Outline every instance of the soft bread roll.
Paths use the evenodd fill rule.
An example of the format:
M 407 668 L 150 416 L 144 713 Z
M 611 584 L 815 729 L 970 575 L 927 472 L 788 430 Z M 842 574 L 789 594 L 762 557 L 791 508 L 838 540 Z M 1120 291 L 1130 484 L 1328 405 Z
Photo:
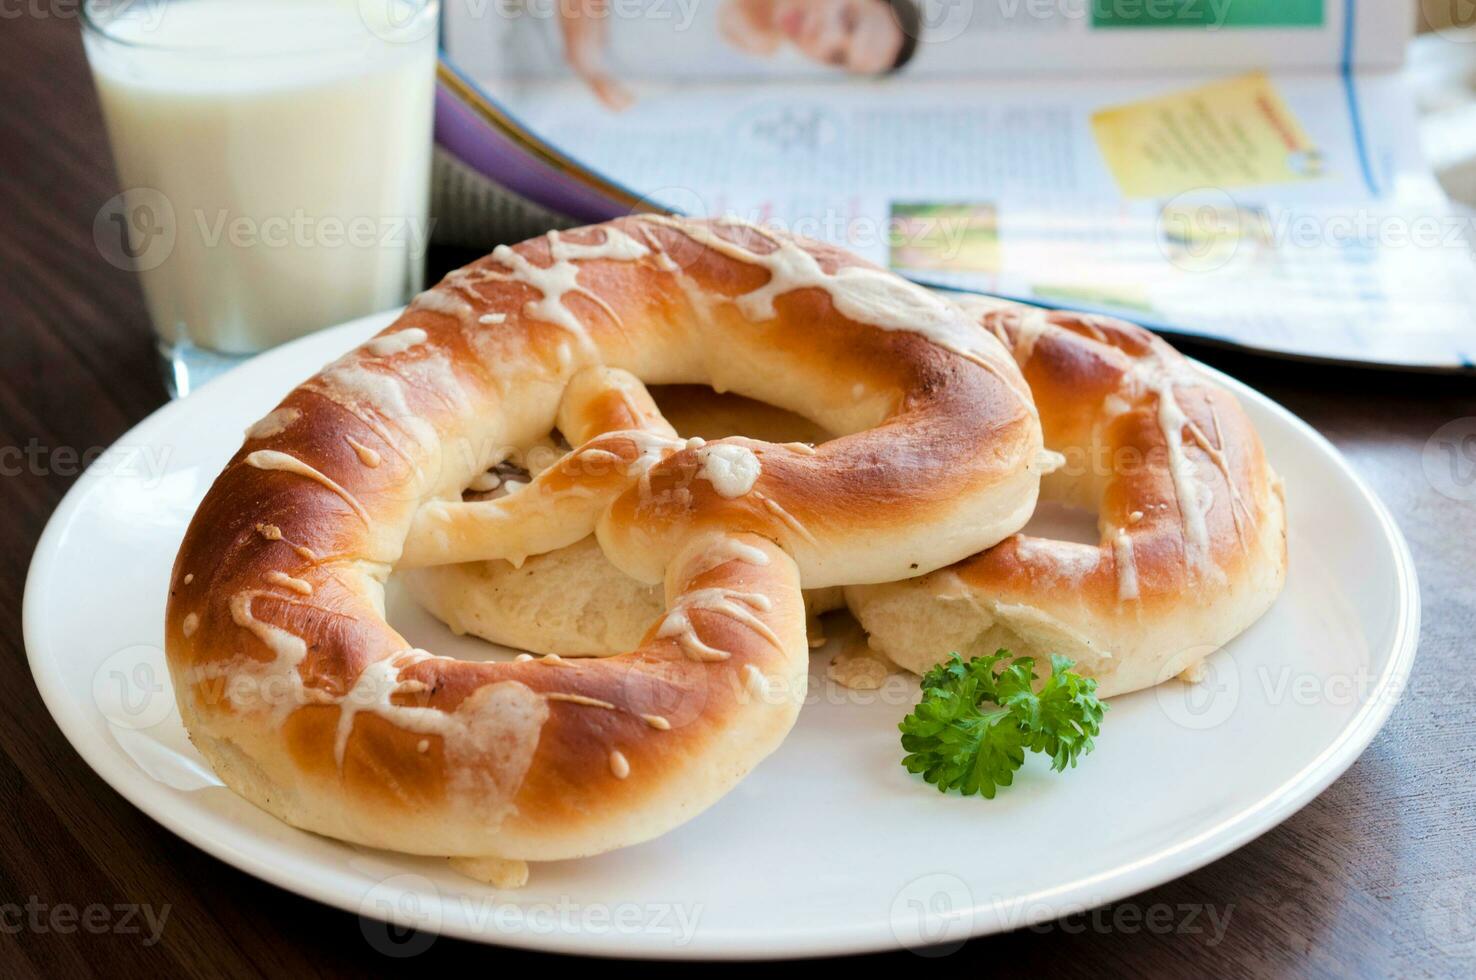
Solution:
M 709 807 L 781 742 L 803 701 L 807 655 L 801 588 L 888 581 L 951 564 L 1018 531 L 1036 506 L 1041 429 L 1023 378 L 1003 347 L 951 305 L 838 249 L 734 224 L 641 216 L 500 248 L 420 296 L 388 330 L 300 386 L 256 426 L 202 501 L 176 558 L 166 619 L 166 653 L 182 717 L 194 742 L 232 790 L 296 826 L 369 846 L 452 857 L 548 860 L 591 854 L 651 838 Z M 382 582 L 395 566 L 525 557 L 574 544 L 594 532 L 607 559 L 635 580 L 663 584 L 667 613 L 634 652 L 603 659 L 468 663 L 413 649 L 384 619 Z M 709 443 L 666 435 L 630 396 L 629 378 L 727 389 L 798 412 L 839 437 L 817 447 L 732 439 Z M 512 495 L 464 502 L 461 493 L 514 447 L 533 445 L 558 426 L 575 448 Z
M 633 650 L 665 611 L 661 590 L 624 575 L 607 560 L 592 536 L 563 548 L 530 557 L 520 565 L 504 560 L 450 564 L 412 570 L 404 576 L 411 593 L 424 608 L 455 631 L 534 653 L 568 656 L 606 656 Z M 720 394 L 701 386 L 671 385 L 651 389 L 649 396 L 628 386 L 624 396 L 642 405 L 628 423 L 654 426 L 653 413 L 645 408 L 647 396 L 677 435 L 715 440 L 737 434 L 774 443 L 823 443 L 830 435 L 812 422 L 792 412 L 733 394 Z M 809 620 L 843 605 L 839 587 L 804 592 Z
M 1235 399 L 1202 376 L 1163 341 L 1128 323 L 959 296 L 984 328 L 998 335 L 1019 359 L 1038 399 L 1047 446 L 1063 454 L 1062 466 L 1043 480 L 1043 497 L 1098 513 L 1100 540 L 1096 546 L 1020 535 L 945 570 L 891 584 L 847 588 L 848 602 L 869 632 L 872 650 L 921 675 L 954 650 L 969 658 L 1003 649 L 1044 662 L 1053 652 L 1069 656 L 1107 697 L 1151 686 L 1184 673 L 1249 626 L 1269 607 L 1283 585 L 1286 565 L 1285 518 L 1280 481 L 1266 464 L 1258 437 Z M 423 590 L 425 604 L 448 622 L 499 642 L 540 652 L 565 652 L 572 647 L 616 653 L 625 646 L 601 647 L 596 635 L 608 616 L 628 616 L 627 637 L 656 609 L 630 600 L 641 588 L 590 547 L 576 546 L 515 571 L 504 563 L 431 569 L 440 585 Z M 804 421 L 773 407 L 693 389 L 674 402 L 655 391 L 659 410 L 678 431 L 716 436 L 756 433 L 775 441 L 799 438 Z M 810 612 L 836 607 L 827 594 Z M 552 636 L 546 621 L 565 628 Z M 873 674 L 885 665 L 866 663 Z
M 1287 562 L 1285 512 L 1281 482 L 1267 463 L 1257 433 L 1233 396 L 1206 378 L 1165 342 L 1139 327 L 1113 319 L 967 299 L 983 327 L 1002 340 L 1018 360 L 1039 407 L 1047 448 L 1063 454 L 1065 463 L 1043 481 L 1042 496 L 1097 512 L 1100 540 L 1096 546 L 1020 535 L 950 567 L 900 582 L 846 588 L 847 603 L 870 635 L 871 645 L 905 668 L 921 674 L 955 650 L 967 658 L 1004 648 L 1019 656 L 1066 655 L 1109 696 L 1152 686 L 1189 670 L 1264 614 L 1283 587 Z
M 494 643 L 539 654 L 569 657 L 606 656 L 633 651 L 664 615 L 665 603 L 661 588 L 646 585 L 621 572 L 606 559 L 593 535 L 571 545 L 530 558 L 519 567 L 507 561 L 471 562 L 413 570 L 404 577 L 413 599 L 457 633 L 473 635 Z M 842 589 L 837 587 L 803 591 L 807 621 L 844 605 Z

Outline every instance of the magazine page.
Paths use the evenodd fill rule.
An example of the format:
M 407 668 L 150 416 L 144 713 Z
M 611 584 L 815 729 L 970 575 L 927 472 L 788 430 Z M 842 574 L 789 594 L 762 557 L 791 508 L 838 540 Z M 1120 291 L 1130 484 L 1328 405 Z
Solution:
M 444 9 L 446 52 L 461 69 L 479 80 L 581 76 L 597 97 L 609 97 L 611 88 L 636 98 L 640 84 L 709 80 L 795 79 L 898 74 L 911 78 L 1092 75 L 1107 70 L 1139 73 L 1256 67 L 1289 69 L 1388 68 L 1399 65 L 1415 18 L 1407 2 L 1340 0 L 451 0 Z
M 1397 65 L 1407 32 L 1404 4 L 1285 3 L 1236 5 L 1217 26 L 1125 26 L 1129 5 L 1089 4 L 1086 14 L 1036 18 L 1009 33 L 975 28 L 945 42 L 919 48 L 905 68 L 874 78 L 852 67 L 815 64 L 807 78 L 800 53 L 775 51 L 770 77 L 742 76 L 749 52 L 730 50 L 717 25 L 704 48 L 705 70 L 679 77 L 705 7 L 670 3 L 667 29 L 683 39 L 679 47 L 655 42 L 655 3 L 635 31 L 612 10 L 605 24 L 604 80 L 559 63 L 564 37 L 555 27 L 504 60 L 478 61 L 489 40 L 538 26 L 530 16 L 477 22 L 477 32 L 450 19 L 444 47 L 467 100 L 495 105 L 522 142 L 542 148 L 530 170 L 582 187 L 576 217 L 591 219 L 643 208 L 740 217 L 838 243 L 924 283 L 1122 315 L 1162 330 L 1303 356 L 1423 367 L 1468 368 L 1476 354 L 1476 278 L 1465 234 L 1418 152 L 1411 104 L 1398 71 L 1342 71 L 1361 58 Z M 1042 62 L 1067 32 L 1076 40 L 1070 70 L 997 76 L 995 56 Z M 1302 30 L 1301 58 L 1320 51 L 1320 65 L 1281 65 L 1280 37 Z M 489 179 L 528 181 L 530 167 L 479 168 Z M 895 7 L 880 0 L 836 0 L 840 8 Z M 857 59 L 863 59 L 864 18 L 853 20 Z M 963 73 L 971 49 L 980 72 Z M 477 143 L 476 132 L 462 130 L 460 144 Z M 998 13 L 1006 3 L 968 7 Z

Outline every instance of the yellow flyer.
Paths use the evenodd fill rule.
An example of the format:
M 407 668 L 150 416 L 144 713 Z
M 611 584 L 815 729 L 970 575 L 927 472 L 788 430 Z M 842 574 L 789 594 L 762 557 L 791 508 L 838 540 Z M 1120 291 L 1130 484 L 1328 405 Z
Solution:
M 1093 135 L 1110 170 L 1126 198 L 1167 197 L 1194 188 L 1278 184 L 1315 179 L 1324 173 L 1320 154 L 1265 72 L 1254 72 L 1199 87 L 1099 111 L 1091 117 Z

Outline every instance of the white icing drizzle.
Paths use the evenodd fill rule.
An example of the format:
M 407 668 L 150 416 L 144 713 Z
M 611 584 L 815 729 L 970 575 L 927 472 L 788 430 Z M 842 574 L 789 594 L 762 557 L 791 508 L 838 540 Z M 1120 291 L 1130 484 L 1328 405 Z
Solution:
M 578 284 L 578 267 L 574 262 L 601 259 L 620 261 L 635 261 L 650 253 L 646 247 L 618 229 L 606 226 L 602 243 L 587 245 L 566 241 L 556 230 L 548 233 L 551 264 L 546 267 L 538 267 L 508 245 L 498 245 L 490 258 L 512 270 L 513 277 L 542 293 L 541 299 L 527 303 L 524 312 L 529 316 L 558 325 L 574 337 L 587 349 L 594 345 L 584 324 L 565 303 L 565 295 L 572 293 L 581 295 L 601 308 L 614 322 L 619 323 L 619 317 L 605 301 Z
M 710 545 L 685 573 L 689 580 L 694 578 L 734 560 L 757 566 L 769 565 L 769 556 L 762 549 L 749 545 L 730 537 L 723 537 Z
M 614 710 L 616 706 L 612 703 L 603 700 L 574 693 L 562 692 L 547 692 L 544 696 L 549 700 L 570 703 L 585 706 Z
M 619 401 L 630 421 L 630 426 L 639 428 L 645 415 L 635 402 L 631 394 L 625 387 L 618 385 L 607 390 L 606 394 L 615 398 Z
M 472 307 L 466 300 L 446 288 L 444 283 L 418 294 L 412 302 L 411 308 L 442 314 L 463 321 L 471 315 Z
M 183 584 L 188 585 L 192 583 L 194 579 L 193 573 L 187 573 L 184 577 Z
M 280 434 L 299 419 L 302 413 L 296 408 L 287 407 L 276 409 L 258 421 L 246 430 L 246 439 L 264 439 Z
M 412 461 L 412 455 L 403 451 L 381 420 L 392 422 L 418 443 L 425 446 L 434 445 L 438 438 L 434 428 L 411 409 L 405 393 L 403 379 L 395 374 L 371 370 L 362 362 L 353 360 L 351 355 L 332 364 L 311 384 L 332 400 L 350 410 L 377 434 L 384 442 Z
M 351 436 L 345 436 L 346 441 L 355 452 L 363 465 L 370 468 L 376 468 L 383 462 L 380 453 L 358 441 Z
M 226 697 L 243 709 L 266 706 L 279 726 L 298 706 L 311 703 L 339 706 L 340 710 L 334 745 L 335 761 L 341 769 L 357 715 L 368 710 L 407 732 L 443 739 L 450 767 L 459 781 L 472 781 L 465 789 L 485 788 L 483 767 L 469 765 L 495 754 L 510 772 L 527 767 L 537 742 L 537 732 L 548 716 L 545 704 L 530 689 L 514 680 L 483 685 L 462 701 L 455 711 L 394 703 L 390 697 L 428 691 L 425 681 L 400 678 L 403 669 L 436 658 L 421 650 L 411 649 L 365 666 L 346 695 L 335 697 L 325 690 L 305 687 L 299 669 L 309 650 L 304 639 L 254 617 L 250 606 L 256 596 L 268 596 L 280 602 L 290 601 L 269 594 L 249 591 L 234 595 L 229 606 L 235 624 L 253 633 L 274 655 L 267 663 L 251 658 L 193 668 L 185 674 L 191 683 L 213 677 L 255 676 L 258 685 L 226 684 Z M 415 746 L 420 753 L 429 752 L 430 738 L 421 738 Z
M 1128 516 L 1129 523 L 1135 524 L 1141 521 L 1144 516 L 1144 512 L 1140 510 L 1133 510 Z
M 316 469 L 293 456 L 273 450 L 259 450 L 249 454 L 245 461 L 249 465 L 262 470 L 287 472 L 313 480 L 338 495 L 365 524 L 369 524 L 370 520 L 367 512 L 356 498 L 343 487 Z
M 789 238 L 772 236 L 756 226 L 732 220 L 726 225 L 747 227 L 768 239 L 776 247 L 768 253 L 757 253 L 725 239 L 706 226 L 663 216 L 649 215 L 644 220 L 673 227 L 697 242 L 730 258 L 764 268 L 771 276 L 765 284 L 733 299 L 742 313 L 753 322 L 774 319 L 776 297 L 803 288 L 825 289 L 837 311 L 850 320 L 886 330 L 914 333 L 997 374 L 1002 366 L 989 357 L 994 351 L 980 340 L 984 336 L 958 307 L 888 271 L 859 266 L 846 266 L 828 275 L 811 253 Z
M 187 638 L 191 637 L 197 630 L 199 623 L 199 618 L 197 614 L 193 613 L 189 613 L 184 618 L 181 626 L 183 635 Z
M 1138 598 L 1139 594 L 1138 576 L 1132 539 L 1124 528 L 1119 528 L 1113 538 L 1113 546 L 1118 586 L 1118 601 L 1128 601 Z
M 335 761 L 342 768 L 348 741 L 357 715 L 366 711 L 377 714 L 399 727 L 412 732 L 449 738 L 465 723 L 457 715 L 432 708 L 410 705 L 396 705 L 390 698 L 397 694 L 421 693 L 426 689 L 422 681 L 401 681 L 400 674 L 403 669 L 434 658 L 423 650 L 412 649 L 366 665 L 347 694 L 338 701 L 340 712 L 335 741 Z
M 762 671 L 752 664 L 746 664 L 743 668 L 744 683 L 753 695 L 761 699 L 766 699 L 769 693 L 768 682 Z
M 778 502 L 760 493 L 754 493 L 755 498 L 759 500 L 765 508 L 812 545 L 818 546 L 818 543 L 812 534 L 804 527 L 802 523 Z
M 377 714 L 401 729 L 423 735 L 442 737 L 455 764 L 457 756 L 465 760 L 489 750 L 488 738 L 499 738 L 496 733 L 478 734 L 477 727 L 483 717 L 501 711 L 529 711 L 538 700 L 524 686 L 515 682 L 492 683 L 481 687 L 454 712 L 415 705 L 399 705 L 390 700 L 393 695 L 424 691 L 424 685 L 417 681 L 401 681 L 400 674 L 406 668 L 436 658 L 422 650 L 411 649 L 366 666 L 347 695 L 338 701 L 341 711 L 335 743 L 335 758 L 341 768 L 356 715 L 366 711 Z M 535 734 L 542 721 L 538 719 L 531 729 Z
M 528 662 L 534 659 L 533 655 L 528 653 L 520 653 L 514 658 L 516 662 Z
M 1066 457 L 1061 453 L 1046 449 L 1042 449 L 1037 453 L 1036 462 L 1040 475 L 1044 476 L 1058 471 L 1066 465 Z
M 602 442 L 613 439 L 627 440 L 634 445 L 637 454 L 627 467 L 625 475 L 636 477 L 641 501 L 648 501 L 652 498 L 651 469 L 675 452 L 690 448 L 699 448 L 704 443 L 699 439 L 675 439 L 642 429 L 627 429 L 607 433 L 599 437 Z M 592 450 L 586 449 L 579 454 L 587 453 Z
M 265 663 L 252 660 L 246 670 L 258 677 L 259 691 L 238 690 L 238 685 L 226 684 L 226 697 L 239 707 L 251 706 L 251 699 L 255 699 L 258 707 L 263 701 L 279 721 L 307 700 L 299 669 L 307 654 L 307 644 L 302 638 L 276 626 L 256 619 L 251 610 L 252 600 L 261 593 L 246 591 L 233 596 L 229 605 L 233 623 L 250 632 L 273 654 L 273 659 Z M 216 671 L 208 667 L 197 672 L 208 676 Z M 246 706 L 240 703 L 240 696 L 248 698 Z M 285 686 L 286 690 L 279 689 L 278 684 Z
M 293 577 L 280 571 L 271 571 L 264 577 L 271 584 L 289 589 L 301 595 L 308 596 L 313 593 L 313 586 L 307 581 Z
M 451 358 L 443 350 L 433 350 L 420 357 L 386 362 L 387 367 L 419 391 L 433 395 L 448 405 L 461 406 L 466 405 L 466 394 L 461 379 Z
M 663 731 L 668 731 L 672 728 L 669 720 L 663 716 L 651 714 L 642 714 L 640 716 L 643 722 L 653 729 Z
M 752 490 L 761 472 L 761 466 L 758 456 L 745 446 L 728 443 L 720 443 L 701 447 L 696 454 L 701 464 L 697 476 L 709 481 L 718 495 L 726 499 L 734 499 L 744 496 Z
M 1217 409 L 1211 401 L 1210 407 L 1211 417 L 1214 425 L 1217 444 L 1212 442 L 1196 423 L 1189 422 L 1189 430 L 1195 441 L 1217 467 L 1225 480 L 1231 503 L 1231 515 L 1236 529 L 1238 540 L 1246 547 L 1246 535 L 1241 518 L 1242 510 L 1247 520 L 1254 521 L 1253 515 L 1241 496 L 1228 460 L 1223 450 L 1224 440 Z
M 581 451 L 577 454 L 581 459 L 618 463 L 622 461 L 621 457 L 617 454 L 600 448 L 588 448 Z
M 733 538 L 729 537 L 721 540 L 709 550 L 709 554 L 716 558 L 719 564 L 732 560 L 737 560 L 757 566 L 765 566 L 769 564 L 769 555 L 758 547 L 746 544 Z
M 409 328 L 373 339 L 364 346 L 373 356 L 386 357 L 401 353 L 428 340 L 428 333 L 420 328 Z
M 1169 469 L 1178 502 L 1184 534 L 1185 561 L 1193 567 L 1203 570 L 1209 565 L 1209 545 L 1206 515 L 1210 502 L 1207 490 L 1198 479 L 1194 464 L 1185 451 L 1182 431 L 1190 421 L 1175 398 L 1172 379 L 1159 377 L 1150 384 L 1158 401 L 1157 421 L 1167 444 Z
M 1047 330 L 1052 328 L 1046 310 L 1021 304 L 1008 304 L 1004 309 L 1006 316 L 1013 320 L 1014 334 L 1013 340 L 1003 328 L 1004 318 L 996 319 L 993 330 L 1001 341 L 1010 346 L 1016 363 L 1023 366 L 1032 359 L 1035 347 Z
M 732 653 L 706 645 L 698 635 L 690 614 L 697 609 L 724 615 L 752 629 L 777 648 L 781 646 L 779 639 L 767 625 L 754 614 L 753 610 L 767 611 L 773 606 L 768 597 L 758 593 L 744 592 L 722 587 L 690 590 L 682 594 L 667 612 L 657 631 L 657 636 L 661 638 L 676 637 L 687 656 L 694 660 L 708 662 L 728 659 Z
M 618 779 L 623 780 L 629 777 L 631 771 L 629 762 L 625 755 L 619 750 L 611 750 L 609 757 L 609 762 L 611 773 Z
M 478 323 L 485 325 L 497 325 L 506 322 L 506 314 L 502 313 L 487 313 L 478 316 Z

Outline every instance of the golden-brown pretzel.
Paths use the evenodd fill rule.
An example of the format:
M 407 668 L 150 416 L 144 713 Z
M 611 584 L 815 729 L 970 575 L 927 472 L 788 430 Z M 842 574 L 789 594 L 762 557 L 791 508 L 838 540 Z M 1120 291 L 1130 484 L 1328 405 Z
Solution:
M 417 853 L 549 860 L 593 853 L 652 837 L 703 810 L 777 745 L 797 714 L 807 658 L 799 587 L 888 580 L 947 565 L 1022 527 L 1039 491 L 1040 426 L 1018 370 L 998 342 L 937 298 L 839 250 L 733 224 L 638 217 L 501 248 L 422 295 L 392 327 L 297 389 L 257 425 L 200 505 L 176 560 L 166 624 L 167 654 L 182 715 L 196 744 L 232 789 L 292 824 L 349 841 Z M 413 650 L 383 619 L 382 580 L 410 547 L 420 563 L 463 558 L 532 554 L 596 530 L 606 556 L 639 581 L 665 581 L 668 615 L 634 653 L 595 661 L 461 662 Z M 590 500 L 508 549 L 495 513 L 460 500 L 463 489 L 514 446 L 528 446 L 554 428 L 576 374 L 602 365 L 624 369 L 647 382 L 709 384 L 799 410 L 842 436 L 816 449 L 733 439 L 698 446 L 632 429 L 607 431 L 573 450 L 534 494 Z
M 950 568 L 899 583 L 846 588 L 848 600 L 872 635 L 871 646 L 910 671 L 923 673 L 950 652 L 989 654 L 1002 647 L 1021 655 L 1068 654 L 1105 696 L 1136 690 L 1176 677 L 1239 633 L 1269 607 L 1285 577 L 1285 532 L 1280 483 L 1265 462 L 1258 438 L 1234 397 L 1202 376 L 1164 341 L 1121 321 L 961 297 L 955 298 L 1015 353 L 1036 391 L 1048 448 L 1062 452 L 1064 463 L 1043 481 L 1043 497 L 1096 512 L 1102 539 L 1094 545 L 1019 535 Z M 433 569 L 434 578 L 415 591 L 425 606 L 448 623 L 498 642 L 542 652 L 581 649 L 602 655 L 631 647 L 631 637 L 659 614 L 657 603 L 583 542 L 518 571 L 493 563 Z M 661 407 L 675 430 L 688 433 L 764 431 L 785 440 L 806 422 L 772 409 L 693 391 Z M 547 590 L 577 597 L 552 618 L 539 607 Z M 834 597 L 825 595 L 819 609 L 835 608 Z
M 921 674 L 954 650 L 966 656 L 1007 648 L 1019 656 L 1069 655 L 1105 696 L 1139 690 L 1195 669 L 1202 659 L 1247 628 L 1269 607 L 1283 585 L 1286 566 L 1286 524 L 1281 482 L 1267 463 L 1259 438 L 1234 396 L 1209 380 L 1167 343 L 1140 327 L 1115 319 L 961 298 L 983 326 L 1011 348 L 1036 398 L 1048 449 L 1063 454 L 1065 463 L 1042 481 L 1042 496 L 1096 512 L 1101 540 L 1095 545 L 1018 535 L 948 568 L 897 583 L 846 588 L 847 603 L 870 634 L 870 644 L 900 665 Z
M 610 564 L 592 535 L 579 542 L 514 563 L 503 559 L 439 565 L 411 570 L 403 578 L 417 602 L 459 634 L 471 634 L 496 643 L 539 654 L 556 654 L 567 657 L 607 656 L 634 650 L 665 611 L 661 588 L 636 581 Z M 666 435 L 718 440 L 735 434 L 775 443 L 824 442 L 832 436 L 799 415 L 740 396 L 691 385 L 662 386 L 648 392 L 637 380 L 604 367 L 604 377 L 619 377 L 617 404 L 605 412 L 598 427 L 585 430 L 587 435 L 619 428 L 647 428 Z M 818 616 L 844 605 L 840 587 L 804 590 L 810 646 L 824 643 Z M 485 496 L 497 495 L 506 481 L 493 477 L 473 486 L 486 488 Z M 541 473 L 537 451 L 513 455 Z

